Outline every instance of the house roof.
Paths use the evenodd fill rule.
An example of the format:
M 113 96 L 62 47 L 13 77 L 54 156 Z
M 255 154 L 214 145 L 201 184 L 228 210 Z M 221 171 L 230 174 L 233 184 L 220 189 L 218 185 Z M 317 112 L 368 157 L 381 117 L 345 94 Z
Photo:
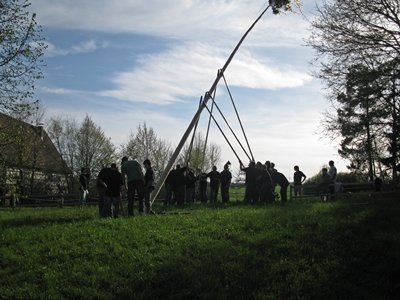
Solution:
M 42 126 L 35 126 L 11 117 L 0 112 L 0 152 L 1 158 L 8 167 L 12 167 L 28 169 L 34 168 L 45 173 L 65 173 L 68 169 L 60 154 L 54 145 L 46 132 Z

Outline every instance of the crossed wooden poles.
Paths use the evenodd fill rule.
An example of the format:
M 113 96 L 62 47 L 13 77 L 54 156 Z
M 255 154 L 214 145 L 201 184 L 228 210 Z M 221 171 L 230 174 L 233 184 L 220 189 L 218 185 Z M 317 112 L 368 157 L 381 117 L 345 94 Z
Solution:
M 179 143 L 171 157 L 162 175 L 158 181 L 152 194 L 150 206 L 152 206 L 162 187 L 177 158 L 189 136 L 198 121 L 203 110 L 206 107 L 207 103 L 211 98 L 217 86 L 225 71 L 246 37 L 262 17 L 271 5 L 269 4 L 262 12 L 245 33 L 240 40 L 229 57 L 221 70 L 219 71 L 215 80 L 208 92 L 206 92 L 200 105 L 188 127 L 182 137 Z

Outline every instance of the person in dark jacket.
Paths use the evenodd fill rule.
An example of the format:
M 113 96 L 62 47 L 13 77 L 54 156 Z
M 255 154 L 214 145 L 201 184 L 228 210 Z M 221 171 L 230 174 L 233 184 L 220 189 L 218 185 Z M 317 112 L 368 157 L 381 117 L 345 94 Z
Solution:
M 103 207 L 101 217 L 109 217 L 113 216 L 116 219 L 119 215 L 119 210 L 121 206 L 121 189 L 124 184 L 123 180 L 122 175 L 119 171 L 115 163 L 113 163 L 110 168 L 105 169 L 102 179 L 106 187 L 105 196 L 104 206 Z
M 261 180 L 260 200 L 261 203 L 273 203 L 274 201 L 274 197 L 272 179 L 266 165 L 262 165 L 261 168 L 261 177 L 260 182 Z
M 191 204 L 194 202 L 195 191 L 196 177 L 192 169 L 188 168 L 185 179 L 186 187 L 186 203 Z
M 221 192 L 221 196 L 223 204 L 225 204 L 229 202 L 229 190 L 232 178 L 232 174 L 231 173 L 229 170 L 229 166 L 232 164 L 228 161 L 224 166 L 224 170 L 220 173 L 220 178 L 221 186 L 220 188 Z
M 271 175 L 274 182 L 280 186 L 280 195 L 282 203 L 287 201 L 287 189 L 289 185 L 289 182 L 285 176 L 281 173 L 277 171 L 276 171 L 271 174 Z
M 255 166 L 255 162 L 251 161 L 248 166 L 249 167 L 244 167 L 243 162 L 239 161 L 240 165 L 240 169 L 245 172 L 246 176 L 245 181 L 245 193 L 244 202 L 250 204 L 255 203 L 257 194 L 257 184 L 256 180 L 257 172 Z
M 172 179 L 173 185 L 173 189 L 175 197 L 175 202 L 176 200 L 177 205 L 183 205 L 185 200 L 185 192 L 186 184 L 185 173 L 187 169 L 186 167 L 181 168 L 179 164 L 178 164 L 175 169 L 173 173 L 173 181 Z
M 199 176 L 199 196 L 201 203 L 207 203 L 208 199 L 207 198 L 207 174 L 203 172 Z
M 211 178 L 210 179 L 210 185 L 209 183 L 210 189 L 210 202 L 214 204 L 218 203 L 217 202 L 218 190 L 219 190 L 220 182 L 220 174 L 217 170 L 217 167 L 215 166 L 214 165 L 212 171 L 207 174 L 207 177 Z

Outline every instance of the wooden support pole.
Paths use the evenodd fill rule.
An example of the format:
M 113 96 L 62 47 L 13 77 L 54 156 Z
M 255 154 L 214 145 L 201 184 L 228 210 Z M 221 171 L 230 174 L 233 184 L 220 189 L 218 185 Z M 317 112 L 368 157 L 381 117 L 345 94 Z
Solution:
M 161 177 L 158 181 L 152 194 L 152 198 L 150 204 L 152 206 L 162 187 L 177 158 L 183 147 L 187 139 L 200 117 L 200 116 L 212 94 L 213 94 L 222 76 L 236 53 L 246 37 L 253 28 L 262 17 L 271 5 L 268 5 L 262 12 L 245 33 L 240 40 L 234 49 L 226 62 L 220 72 L 218 72 L 217 76 L 209 91 L 204 94 L 203 100 L 188 127 L 182 137 L 177 147 L 171 157 Z

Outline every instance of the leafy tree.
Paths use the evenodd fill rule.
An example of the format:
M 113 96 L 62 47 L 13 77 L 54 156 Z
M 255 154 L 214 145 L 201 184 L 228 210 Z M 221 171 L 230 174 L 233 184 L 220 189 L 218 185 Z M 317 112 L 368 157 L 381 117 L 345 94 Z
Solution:
M 46 47 L 44 42 L 40 35 L 41 31 L 41 27 L 36 23 L 36 14 L 30 14 L 27 9 L 31 3 L 27 0 L 23 1 L 13 0 L 1 0 L 0 3 L 0 111 L 9 113 L 16 110 L 16 105 L 25 103 L 33 98 L 34 86 L 34 81 L 42 77 L 42 73 L 40 67 L 42 63 L 41 58 Z
M 370 176 L 372 176 L 373 160 L 373 155 L 379 153 L 379 162 L 383 162 L 392 169 L 393 182 L 397 180 L 396 167 L 399 161 L 399 117 L 398 76 L 400 69 L 399 59 L 400 49 L 400 20 L 398 16 L 400 8 L 400 0 L 382 1 L 354 0 L 344 1 L 334 0 L 325 2 L 322 6 L 318 8 L 319 15 L 312 23 L 312 34 L 307 43 L 316 51 L 316 57 L 314 63 L 320 68 L 315 75 L 323 80 L 328 89 L 328 96 L 332 102 L 337 118 L 333 118 L 328 115 L 327 124 L 338 121 L 336 128 L 343 128 L 338 134 L 343 136 L 341 154 L 353 157 L 354 167 L 363 167 L 362 159 L 367 160 Z M 362 145 L 367 151 L 367 156 L 362 156 Z M 363 66 L 364 69 L 355 70 L 355 66 Z M 375 124 L 375 119 L 381 119 L 381 124 Z M 364 137 L 353 135 L 363 133 Z M 352 108 L 357 110 L 352 114 Z M 352 84 L 353 90 L 348 88 Z
M 369 178 L 373 182 L 375 175 L 375 164 L 376 158 L 380 155 L 376 148 L 375 150 L 376 140 L 382 132 L 382 126 L 385 114 L 380 104 L 382 92 L 382 87 L 379 81 L 380 73 L 369 69 L 362 65 L 357 65 L 352 67 L 347 77 L 346 87 L 346 91 L 338 95 L 337 100 L 337 105 L 334 116 L 328 121 L 327 131 L 336 132 L 340 135 L 341 139 L 339 154 L 343 157 L 349 159 L 351 163 L 349 167 L 352 170 L 368 170 Z

